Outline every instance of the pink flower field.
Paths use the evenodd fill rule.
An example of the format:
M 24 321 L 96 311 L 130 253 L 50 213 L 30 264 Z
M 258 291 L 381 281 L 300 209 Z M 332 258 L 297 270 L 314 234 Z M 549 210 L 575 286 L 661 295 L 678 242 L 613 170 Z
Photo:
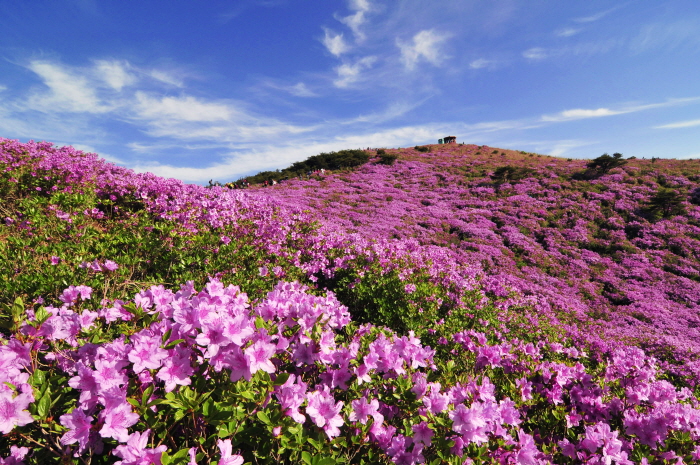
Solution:
M 0 464 L 256 464 L 260 463 L 343 464 L 675 464 L 700 462 L 700 160 L 628 160 L 609 169 L 598 169 L 584 161 L 469 145 L 428 146 L 428 150 L 385 149 L 396 158 L 387 163 L 373 150 L 367 164 L 244 189 L 208 188 L 126 170 L 72 148 L 0 139 L 0 287 Z

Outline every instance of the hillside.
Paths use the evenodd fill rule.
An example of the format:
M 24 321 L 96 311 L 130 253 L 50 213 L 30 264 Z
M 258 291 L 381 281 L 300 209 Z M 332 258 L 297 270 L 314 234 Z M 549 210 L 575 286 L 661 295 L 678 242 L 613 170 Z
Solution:
M 542 305 L 553 307 L 558 315 L 567 314 L 576 325 L 569 335 L 589 347 L 608 352 L 619 343 L 638 345 L 663 360 L 666 368 L 680 376 L 700 380 L 700 212 L 700 160 L 629 160 L 623 167 L 595 175 L 586 172 L 588 160 L 570 160 L 479 146 L 436 145 L 426 154 L 413 149 L 388 150 L 400 160 L 393 165 L 369 164 L 356 171 L 265 189 L 265 197 L 274 197 L 288 205 L 303 206 L 342 230 L 370 237 L 414 238 L 421 243 L 448 247 L 463 263 L 479 264 L 486 273 L 485 286 L 491 294 L 504 296 L 510 292 L 541 297 Z M 659 192 L 679 193 L 683 215 L 666 214 L 651 204 Z M 494 179 L 494 171 L 508 166 L 527 174 L 516 180 Z
M 586 173 L 584 162 L 477 146 L 430 146 L 426 152 L 397 148 L 354 168 L 248 189 L 206 188 L 124 169 L 72 148 L 0 139 L 0 287 L 0 463 L 185 464 L 303 463 L 309 465 L 393 463 L 403 464 L 512 463 L 689 463 L 700 459 L 698 308 L 698 161 L 632 160 L 608 173 Z

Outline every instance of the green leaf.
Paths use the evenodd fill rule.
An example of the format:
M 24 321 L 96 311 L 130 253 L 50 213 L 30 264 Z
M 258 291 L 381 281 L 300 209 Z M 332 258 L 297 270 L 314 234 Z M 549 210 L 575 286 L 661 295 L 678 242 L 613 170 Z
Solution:
M 39 369 L 38 369 L 34 371 L 29 379 L 29 384 L 30 384 L 34 387 L 38 387 L 44 384 L 46 380 L 46 372 Z
M 178 339 L 169 343 L 165 346 L 164 347 L 165 350 L 168 350 L 173 348 L 182 342 L 186 341 L 183 339 Z
M 278 374 L 274 382 L 274 386 L 280 386 L 287 382 L 289 378 L 290 373 L 284 373 Z
M 46 418 L 51 405 L 51 393 L 48 388 L 39 401 L 36 406 L 38 416 L 42 420 Z
M 263 423 L 267 425 L 271 425 L 271 422 L 267 414 L 263 411 L 258 411 L 256 415 L 259 420 Z
M 162 339 L 162 344 L 165 344 L 170 337 L 170 336 L 172 332 L 172 328 L 170 329 L 169 329 L 163 334 Z
M 330 457 L 326 457 L 316 461 L 316 465 L 334 465 L 337 463 L 336 460 Z
M 154 389 L 154 385 L 152 383 L 144 392 L 142 396 L 141 402 L 140 406 L 145 407 L 152 394 Z
M 11 310 L 14 323 L 16 324 L 21 323 L 24 312 L 25 307 L 23 301 L 19 296 L 15 300 Z
M 42 306 L 36 311 L 35 316 L 35 322 L 38 326 L 39 325 L 43 324 L 52 315 Z
M 310 465 L 312 464 L 312 460 L 311 455 L 309 452 L 305 451 L 303 451 L 301 455 L 302 455 L 302 461 L 307 464 Z

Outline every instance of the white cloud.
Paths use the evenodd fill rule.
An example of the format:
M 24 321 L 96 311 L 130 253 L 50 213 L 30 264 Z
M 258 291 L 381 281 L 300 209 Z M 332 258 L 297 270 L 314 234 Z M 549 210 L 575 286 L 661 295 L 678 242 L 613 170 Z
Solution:
M 344 40 L 343 34 L 336 34 L 328 29 L 324 29 L 324 37 L 322 40 L 323 45 L 326 47 L 329 52 L 335 56 L 339 56 L 344 53 L 348 51 L 350 47 L 347 44 Z
M 397 40 L 397 45 L 401 51 L 401 58 L 404 64 L 407 69 L 414 69 L 418 61 L 422 59 L 436 66 L 445 58 L 440 51 L 440 44 L 445 41 L 449 36 L 440 34 L 431 29 L 421 31 L 412 38 L 412 43 L 403 43 Z
M 632 53 L 641 53 L 653 50 L 665 49 L 670 50 L 686 47 L 696 52 L 700 46 L 700 38 L 697 33 L 700 28 L 700 19 L 692 17 L 688 19 L 666 23 L 656 23 L 647 25 L 640 31 L 638 35 L 631 40 L 629 45 Z
M 365 35 L 361 28 L 361 27 L 366 21 L 366 14 L 373 8 L 369 0 L 350 0 L 348 7 L 356 13 L 340 19 L 339 20 L 348 26 L 352 31 L 355 36 L 357 41 L 361 42 L 365 39 Z
M 700 97 L 690 97 L 692 98 L 669 99 L 664 102 L 649 104 L 641 104 L 624 106 L 618 109 L 601 108 L 595 109 L 576 109 L 566 110 L 553 115 L 543 115 L 539 120 L 545 122 L 559 122 L 583 119 L 618 115 L 632 113 L 651 109 L 677 106 L 691 103 L 699 101 Z
M 581 32 L 583 30 L 579 28 L 564 28 L 556 31 L 555 30 L 555 35 L 559 37 L 570 37 L 575 35 Z
M 28 106 L 33 109 L 44 112 L 57 112 L 100 113 L 108 112 L 111 108 L 103 104 L 98 97 L 95 90 L 85 77 L 69 71 L 58 65 L 44 61 L 31 61 L 28 68 L 41 78 L 48 91 L 33 92 L 28 99 Z
M 605 108 L 600 108 L 598 109 L 578 109 L 566 110 L 554 115 L 544 115 L 541 119 L 542 121 L 553 122 L 565 121 L 590 118 L 617 115 L 628 111 L 612 110 Z
M 654 127 L 656 129 L 667 129 L 684 128 L 691 127 L 700 126 L 700 119 L 695 120 L 691 120 L 678 122 Z
M 353 64 L 345 63 L 335 68 L 338 78 L 334 82 L 335 87 L 345 88 L 358 81 L 360 77 L 361 72 L 371 67 L 376 61 L 376 57 L 372 56 L 364 57 Z
M 95 62 L 95 70 L 99 77 L 111 87 L 115 90 L 120 91 L 126 86 L 130 85 L 136 82 L 136 77 L 126 71 L 128 70 L 130 64 L 116 61 L 99 60 Z
M 523 57 L 530 60 L 542 60 L 548 57 L 546 50 L 542 48 L 537 47 L 535 48 L 531 48 L 523 52 Z
M 580 23 L 585 23 L 594 22 L 599 20 L 606 16 L 610 13 L 626 5 L 619 5 L 617 6 L 586 17 L 575 18 L 574 21 Z
M 202 102 L 190 96 L 180 97 L 172 97 L 154 98 L 140 91 L 136 93 L 136 102 L 135 109 L 138 117 L 144 119 L 157 120 L 161 119 L 194 122 L 206 122 L 225 121 L 230 119 L 233 112 L 228 106 L 220 103 L 212 103 Z
M 318 95 L 311 90 L 302 82 L 300 82 L 295 85 L 291 86 L 287 88 L 290 93 L 295 96 L 300 97 L 315 97 Z
M 0 84 L 0 92 L 4 91 L 8 89 L 7 86 Z
M 177 87 L 182 88 L 184 87 L 184 83 L 182 79 L 172 73 L 161 70 L 152 70 L 144 73 L 157 81 Z
M 470 62 L 469 67 L 473 69 L 481 69 L 493 66 L 495 63 L 494 61 L 481 58 Z

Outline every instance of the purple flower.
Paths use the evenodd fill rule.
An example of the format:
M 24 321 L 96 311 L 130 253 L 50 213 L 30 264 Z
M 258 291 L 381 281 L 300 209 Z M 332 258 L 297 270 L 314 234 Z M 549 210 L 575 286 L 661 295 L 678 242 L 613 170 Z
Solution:
M 93 417 L 85 415 L 84 411 L 82 409 L 76 408 L 72 413 L 63 415 L 59 418 L 61 425 L 62 425 L 70 429 L 61 437 L 60 442 L 64 445 L 71 444 L 78 442 L 79 445 L 78 454 L 81 454 L 87 447 L 89 441 Z
M 221 458 L 218 463 L 218 465 L 241 465 L 245 462 L 242 456 L 237 454 L 232 456 L 232 446 L 230 438 L 225 440 L 217 440 L 217 446 L 219 447 L 221 454 Z
M 160 347 L 161 343 L 161 337 L 152 333 L 148 330 L 144 330 L 132 336 L 132 350 L 128 353 L 128 358 L 133 364 L 133 372 L 138 373 L 146 369 L 159 369 L 164 359 L 168 357 L 168 352 L 164 349 Z
M 262 370 L 268 373 L 275 373 L 275 367 L 270 359 L 275 355 L 276 349 L 275 345 L 262 340 L 258 340 L 251 346 L 244 350 L 245 357 L 248 362 L 250 372 L 253 373 Z
M 148 437 L 150 433 L 150 429 L 142 433 L 136 432 L 132 433 L 128 438 L 126 444 L 120 445 L 115 448 L 113 454 L 125 460 L 114 463 L 116 465 L 149 465 L 153 464 L 160 465 L 162 453 L 167 450 L 167 446 L 161 445 L 154 449 L 147 449 Z
M 125 401 L 117 406 L 112 408 L 106 408 L 101 414 L 104 422 L 103 426 L 100 430 L 100 435 L 105 438 L 110 437 L 122 442 L 126 442 L 129 438 L 127 428 L 136 424 L 139 420 L 139 415 L 132 412 L 130 404 Z
M 298 379 L 292 374 L 290 374 L 286 382 L 282 385 L 275 388 L 275 395 L 280 403 L 280 406 L 285 410 L 285 414 L 293 418 L 298 423 L 303 424 L 306 419 L 305 415 L 298 410 L 306 398 L 307 386 L 299 377 Z M 299 382 L 295 385 L 295 379 Z
M 432 442 L 432 438 L 434 434 L 433 430 L 431 429 L 426 421 L 422 421 L 421 423 L 412 426 L 413 436 L 413 441 L 416 443 L 422 443 L 426 447 L 431 446 Z
M 29 412 L 26 410 L 30 403 L 35 400 L 31 392 L 23 392 L 13 397 L 12 390 L 8 387 L 4 385 L 0 385 L 0 432 L 6 434 L 13 430 L 15 426 L 22 426 L 34 422 L 34 420 Z
M 422 398 L 424 406 L 432 413 L 437 414 L 446 410 L 450 402 L 450 393 L 444 394 L 440 393 L 440 383 L 431 383 L 431 392 L 427 395 Z
M 322 427 L 330 440 L 340 434 L 339 427 L 345 424 L 340 414 L 344 403 L 341 401 L 336 403 L 332 395 L 326 386 L 323 391 L 315 391 L 307 394 L 308 405 L 305 411 L 318 427 Z
M 520 430 L 519 435 L 519 449 L 515 456 L 517 465 L 537 465 L 539 462 L 536 457 L 539 453 L 532 436 L 527 434 Z
M 352 400 L 351 405 L 352 409 L 347 420 L 355 422 L 359 421 L 362 425 L 366 424 L 368 417 L 373 417 L 375 425 L 383 423 L 384 419 L 383 415 L 379 411 L 379 402 L 377 399 L 373 399 L 369 402 L 365 397 L 357 400 Z
M 170 356 L 166 358 L 161 368 L 156 375 L 157 378 L 165 382 L 165 391 L 170 392 L 174 389 L 176 385 L 190 385 L 191 381 L 190 376 L 195 373 L 190 363 L 190 358 L 192 353 L 191 349 L 178 346 L 174 349 L 170 349 Z
M 13 444 L 10 448 L 10 455 L 4 459 L 0 458 L 0 464 L 7 465 L 24 465 L 23 460 L 30 450 L 26 447 L 19 448 Z
M 117 268 L 118 270 L 118 264 L 111 260 L 106 260 L 103 265 L 103 268 L 109 271 L 115 271 Z
M 454 410 L 450 411 L 448 415 L 453 421 L 453 430 L 458 433 L 462 434 L 464 438 L 469 442 L 483 443 L 489 441 L 486 432 L 486 421 L 484 417 L 483 406 L 479 403 L 475 403 L 469 409 L 463 404 L 459 404 Z

